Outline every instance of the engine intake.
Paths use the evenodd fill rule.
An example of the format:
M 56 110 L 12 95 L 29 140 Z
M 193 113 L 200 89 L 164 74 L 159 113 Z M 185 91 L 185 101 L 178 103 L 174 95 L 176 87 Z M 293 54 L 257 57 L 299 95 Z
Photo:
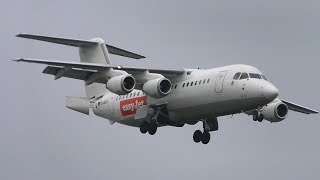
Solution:
M 106 87 L 108 90 L 116 94 L 121 95 L 127 94 L 131 92 L 134 88 L 136 83 L 135 79 L 130 75 L 121 75 L 112 78 L 108 80 Z
M 271 122 L 278 122 L 284 120 L 287 116 L 288 112 L 288 108 L 287 105 L 281 102 L 273 102 L 271 103 L 270 103 L 263 108 L 261 112 L 263 115 L 264 119 L 265 119 Z
M 171 87 L 172 85 L 170 81 L 166 78 L 159 78 L 151 80 L 150 80 L 146 82 L 143 86 L 143 91 L 148 95 L 155 98 L 161 98 L 167 95 L 171 92 Z

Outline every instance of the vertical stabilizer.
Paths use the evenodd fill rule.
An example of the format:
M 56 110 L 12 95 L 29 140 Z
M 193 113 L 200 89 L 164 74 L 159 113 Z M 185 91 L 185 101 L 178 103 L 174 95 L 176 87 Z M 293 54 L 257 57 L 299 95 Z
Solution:
M 96 44 L 87 46 L 79 46 L 79 50 L 80 60 L 82 62 L 90 63 L 107 64 L 111 64 L 111 62 L 108 51 L 105 44 L 103 40 L 99 38 L 95 38 L 90 40 L 90 41 L 97 42 Z M 97 83 L 93 83 L 89 85 L 85 85 L 86 96 L 89 98 L 96 97 L 103 95 L 109 92 L 106 88 L 104 84 Z
M 101 38 L 95 38 L 90 40 L 90 41 L 97 42 L 96 44 L 88 46 L 79 46 L 79 50 L 80 60 L 81 62 L 94 63 L 107 64 L 111 64 L 111 62 L 108 51 L 104 42 Z

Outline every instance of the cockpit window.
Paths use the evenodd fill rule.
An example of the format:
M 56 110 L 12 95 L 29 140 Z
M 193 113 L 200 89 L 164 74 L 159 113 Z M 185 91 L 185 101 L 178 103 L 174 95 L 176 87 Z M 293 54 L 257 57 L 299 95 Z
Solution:
M 261 73 L 262 78 L 267 81 L 267 78 L 262 74 Z
M 249 78 L 248 74 L 246 73 L 242 73 L 240 77 L 240 81 L 241 79 L 245 79 Z
M 234 80 L 238 80 L 241 74 L 240 72 L 239 72 L 235 74 L 233 78 Z
M 262 79 L 260 74 L 250 73 L 249 74 L 250 78 Z

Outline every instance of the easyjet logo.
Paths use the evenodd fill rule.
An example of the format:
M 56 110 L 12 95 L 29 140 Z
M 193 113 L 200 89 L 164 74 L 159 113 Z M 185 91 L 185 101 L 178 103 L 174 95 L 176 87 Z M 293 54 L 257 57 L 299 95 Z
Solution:
M 145 96 L 141 96 L 143 97 L 138 97 L 125 100 L 121 101 L 120 102 L 120 110 L 122 115 L 125 116 L 131 115 L 136 113 L 136 112 L 138 108 L 139 107 L 147 104 L 147 97 Z

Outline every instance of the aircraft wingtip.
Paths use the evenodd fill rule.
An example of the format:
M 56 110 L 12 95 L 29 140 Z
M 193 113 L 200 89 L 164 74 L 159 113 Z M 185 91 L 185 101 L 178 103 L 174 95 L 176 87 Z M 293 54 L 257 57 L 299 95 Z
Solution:
M 13 61 L 18 62 L 24 59 L 22 58 L 18 58 L 16 59 L 10 59 Z
M 15 35 L 17 37 L 19 37 L 24 38 L 24 37 L 28 35 L 29 34 L 24 33 L 20 33 Z

